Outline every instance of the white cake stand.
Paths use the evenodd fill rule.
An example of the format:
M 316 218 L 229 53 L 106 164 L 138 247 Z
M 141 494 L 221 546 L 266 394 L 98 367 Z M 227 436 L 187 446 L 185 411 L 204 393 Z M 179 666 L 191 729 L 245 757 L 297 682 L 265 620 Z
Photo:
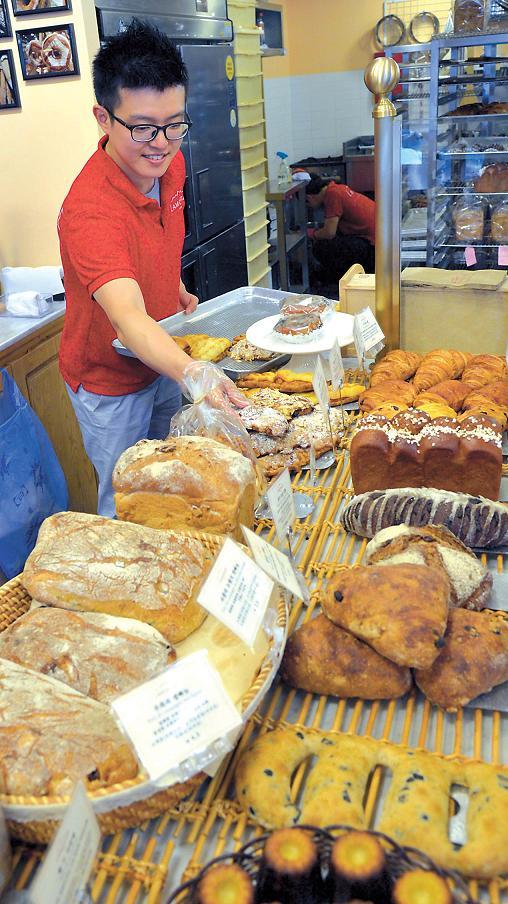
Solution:
M 338 312 L 330 312 L 323 317 L 323 324 L 316 338 L 296 343 L 287 341 L 274 331 L 274 327 L 281 315 L 275 315 L 263 318 L 250 326 L 247 330 L 246 335 L 247 340 L 258 347 L 281 354 L 290 354 L 291 358 L 286 367 L 296 372 L 314 372 L 318 354 L 330 350 L 336 338 L 341 347 L 353 343 L 353 329 L 354 317 L 349 314 Z

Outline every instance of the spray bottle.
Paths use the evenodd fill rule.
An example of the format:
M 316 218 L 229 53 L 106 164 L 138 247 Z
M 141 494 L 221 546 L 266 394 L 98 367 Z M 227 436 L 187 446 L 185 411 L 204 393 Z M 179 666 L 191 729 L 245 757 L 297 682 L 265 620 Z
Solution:
M 283 186 L 288 184 L 292 182 L 291 173 L 287 160 L 288 156 L 284 151 L 278 151 L 277 156 L 280 160 L 278 171 L 278 175 L 277 180 L 278 186 Z

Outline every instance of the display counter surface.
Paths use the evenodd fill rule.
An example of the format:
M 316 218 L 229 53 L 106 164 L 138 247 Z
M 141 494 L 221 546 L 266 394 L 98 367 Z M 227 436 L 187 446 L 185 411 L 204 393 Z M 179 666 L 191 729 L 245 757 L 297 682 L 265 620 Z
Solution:
M 55 321 L 63 315 L 65 311 L 65 301 L 51 303 L 51 312 L 41 317 L 19 317 L 8 315 L 4 315 L 0 316 L 0 352 L 4 352 L 18 342 L 37 332 L 40 329 Z

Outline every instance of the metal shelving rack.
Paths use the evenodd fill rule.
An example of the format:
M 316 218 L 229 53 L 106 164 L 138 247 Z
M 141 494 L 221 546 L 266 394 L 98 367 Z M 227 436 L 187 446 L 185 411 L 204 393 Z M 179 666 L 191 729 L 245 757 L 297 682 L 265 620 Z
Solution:
M 386 49 L 386 55 L 395 59 L 399 66 L 401 74 L 400 80 L 391 98 L 402 121 L 401 172 L 401 228 L 400 233 L 402 267 L 424 265 L 426 260 L 427 234 L 427 220 L 426 199 L 428 187 L 428 171 L 429 167 L 428 150 L 430 84 L 430 44 L 417 44 L 397 45 Z
M 508 192 L 485 193 L 476 191 L 473 183 L 485 165 L 497 162 L 508 163 L 508 113 L 470 115 L 466 114 L 449 115 L 462 104 L 475 103 L 485 105 L 495 101 L 506 101 L 508 97 L 508 59 L 504 45 L 508 44 L 508 32 L 470 35 L 437 35 L 431 43 L 429 120 L 429 168 L 427 265 L 443 268 L 458 269 L 471 266 L 490 269 L 498 267 L 500 243 L 491 240 L 489 217 L 496 203 L 508 198 Z M 453 221 L 453 208 L 461 199 L 482 204 L 483 216 L 483 237 L 470 240 L 457 238 Z

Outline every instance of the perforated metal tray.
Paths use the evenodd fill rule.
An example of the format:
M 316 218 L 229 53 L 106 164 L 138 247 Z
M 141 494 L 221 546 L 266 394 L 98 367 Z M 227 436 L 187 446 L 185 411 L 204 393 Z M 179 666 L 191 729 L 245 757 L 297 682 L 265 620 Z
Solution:
M 247 328 L 260 319 L 278 313 L 280 300 L 293 293 L 255 287 L 242 287 L 200 304 L 195 312 L 190 315 L 178 313 L 158 322 L 169 335 L 180 336 L 190 333 L 205 333 L 211 336 L 232 339 L 238 335 L 246 332 Z M 282 366 L 288 361 L 290 356 L 276 354 L 267 361 L 242 362 L 226 357 L 219 362 L 219 366 L 233 379 L 241 373 L 262 371 L 276 369 Z M 112 345 L 119 354 L 134 357 L 136 356 L 116 338 Z

